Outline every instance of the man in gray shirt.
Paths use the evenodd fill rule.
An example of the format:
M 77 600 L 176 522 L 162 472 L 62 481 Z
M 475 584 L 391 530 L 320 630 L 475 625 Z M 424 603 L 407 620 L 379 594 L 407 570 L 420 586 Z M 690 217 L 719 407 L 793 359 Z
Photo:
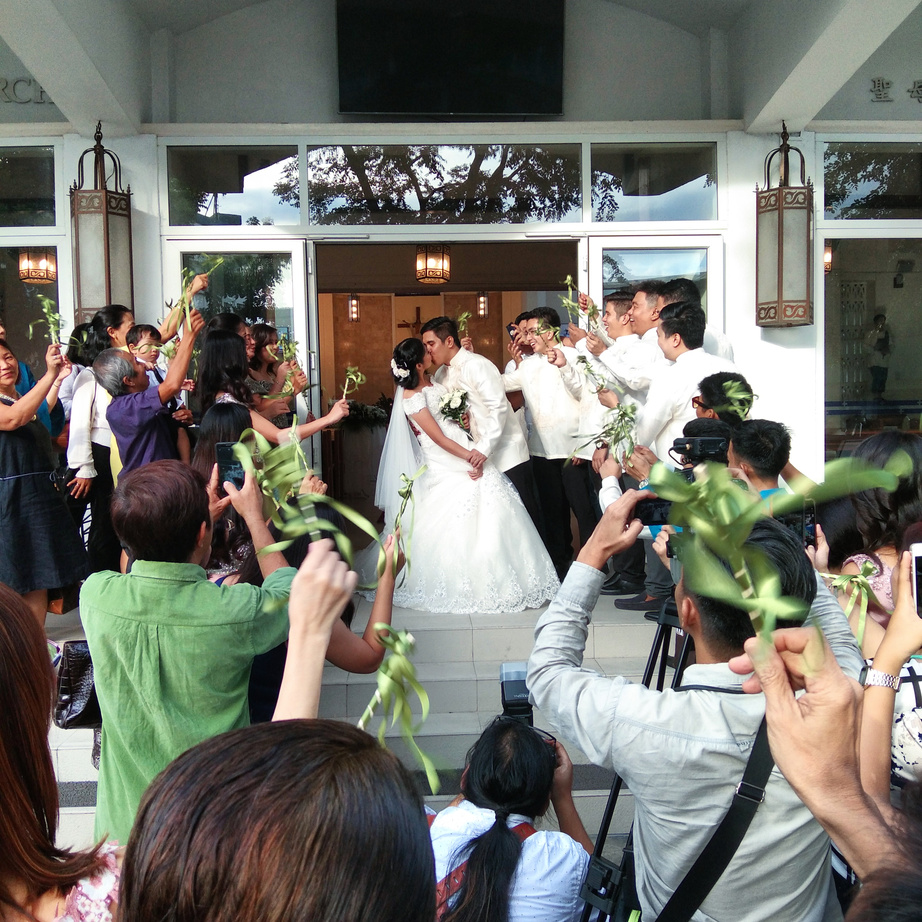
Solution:
M 675 591 L 681 625 L 695 640 L 696 662 L 685 671 L 682 690 L 657 692 L 619 677 L 605 677 L 581 667 L 589 624 L 602 581 L 604 561 L 634 542 L 642 526 L 633 516 L 635 503 L 649 494 L 630 491 L 611 506 L 569 572 L 554 602 L 538 620 L 527 680 L 535 703 L 560 735 L 580 747 L 595 764 L 617 770 L 635 797 L 636 885 L 645 918 L 656 918 L 726 813 L 743 774 L 765 707 L 763 695 L 742 694 L 743 677 L 730 672 L 727 660 L 743 651 L 744 640 L 753 633 L 747 613 L 685 589 L 684 578 Z M 776 768 L 766 784 L 765 799 L 729 865 L 692 919 L 702 922 L 767 922 L 782 919 L 828 922 L 842 918 L 831 880 L 828 837 Z M 781 576 L 782 592 L 811 604 L 810 619 L 820 625 L 843 669 L 856 678 L 863 664 L 840 607 L 813 571 L 797 539 L 773 520 L 762 520 L 749 539 L 771 559 Z

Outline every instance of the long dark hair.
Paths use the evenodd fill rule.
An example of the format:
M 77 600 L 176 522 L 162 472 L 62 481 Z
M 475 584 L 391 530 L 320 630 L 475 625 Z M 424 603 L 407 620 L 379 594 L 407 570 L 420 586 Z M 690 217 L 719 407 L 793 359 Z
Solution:
M 199 372 L 195 391 L 199 398 L 202 410 L 206 411 L 212 406 L 218 393 L 225 392 L 247 406 L 252 405 L 252 395 L 246 384 L 248 373 L 248 364 L 244 340 L 235 333 L 219 329 L 212 331 L 205 337 L 199 362 Z
M 66 357 L 74 364 L 78 364 L 87 367 L 92 364 L 92 361 L 87 361 L 87 345 L 91 332 L 92 324 L 88 322 L 82 323 L 76 325 L 67 338 L 67 344 Z
M 255 344 L 255 350 L 253 359 L 249 363 L 250 368 L 254 370 L 259 370 L 262 363 L 260 357 L 260 353 L 270 340 L 278 336 L 276 328 L 267 323 L 256 323 L 250 328 Z M 267 365 L 267 373 L 270 375 L 275 375 L 279 363 L 276 357 Z
M 896 490 L 890 493 L 882 489 L 864 491 L 853 495 L 852 501 L 856 511 L 856 523 L 867 551 L 874 551 L 886 546 L 900 547 L 903 533 L 910 524 L 922 520 L 922 436 L 896 430 L 885 430 L 863 441 L 854 452 L 854 456 L 863 459 L 875 467 L 883 467 L 897 451 L 902 450 L 909 456 L 913 467 L 906 477 L 901 477 Z
M 443 922 L 508 922 L 510 885 L 521 853 L 521 841 L 507 826 L 506 821 L 512 813 L 533 817 L 543 814 L 548 805 L 556 762 L 555 749 L 531 728 L 515 719 L 497 718 L 484 731 L 467 755 L 467 768 L 460 787 L 465 798 L 476 806 L 495 811 L 496 821 L 486 832 L 470 841 L 461 851 L 466 855 L 467 869 L 454 906 L 443 915 Z
M 108 332 L 108 328 L 117 328 L 123 324 L 126 315 L 132 314 L 132 310 L 124 305 L 112 304 L 99 309 L 91 320 L 83 352 L 87 366 L 91 365 L 95 359 L 100 353 L 114 345 Z
M 398 370 L 408 372 L 408 376 L 402 376 L 392 370 L 392 377 L 397 384 L 409 390 L 415 389 L 419 384 L 419 375 L 415 366 L 423 361 L 426 349 L 421 340 L 413 338 L 406 338 L 395 347 L 393 354 L 393 360 Z
M 29 900 L 56 888 L 66 890 L 102 866 L 97 847 L 85 852 L 78 852 L 54 846 L 58 819 L 58 790 L 48 740 L 51 712 L 55 696 L 53 672 L 43 631 L 22 598 L 5 585 L 0 584 L 0 917 L 11 918 L 8 908 L 31 919 L 12 895 L 11 886 L 24 883 Z
M 127 847 L 121 875 L 120 917 L 128 922 L 287 922 L 292 918 L 328 922 L 432 922 L 435 910 L 434 862 L 421 799 L 410 774 L 398 759 L 369 735 L 345 723 L 331 720 L 295 720 L 261 724 L 216 736 L 188 750 L 160 773 L 144 794 Z

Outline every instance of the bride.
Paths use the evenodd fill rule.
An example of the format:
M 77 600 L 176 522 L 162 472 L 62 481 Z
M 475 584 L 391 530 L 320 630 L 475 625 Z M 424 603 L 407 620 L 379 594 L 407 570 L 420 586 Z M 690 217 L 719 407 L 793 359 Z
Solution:
M 402 523 L 410 558 L 405 579 L 394 593 L 394 606 L 422 611 L 464 613 L 510 612 L 539 607 L 554 597 L 559 585 L 552 562 L 514 487 L 488 460 L 478 467 L 471 463 L 472 441 L 462 426 L 440 414 L 439 399 L 447 390 L 426 377 L 431 360 L 420 339 L 404 339 L 394 350 L 391 369 L 398 386 L 379 470 L 375 501 L 385 512 L 387 530 L 391 530 L 401 501 L 397 491 L 402 485 L 401 474 L 410 477 L 424 464 L 428 467 L 413 485 L 414 510 L 407 508 Z

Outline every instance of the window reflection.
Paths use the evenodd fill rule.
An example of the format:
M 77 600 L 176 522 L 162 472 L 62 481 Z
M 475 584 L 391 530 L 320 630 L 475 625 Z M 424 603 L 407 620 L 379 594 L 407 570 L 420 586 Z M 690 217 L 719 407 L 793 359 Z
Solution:
M 702 307 L 707 311 L 707 248 L 687 248 L 661 249 L 645 248 L 641 249 L 603 249 L 602 256 L 603 293 L 607 295 L 613 291 L 629 289 L 641 281 L 667 281 L 677 278 L 687 278 L 694 282 L 700 291 Z
M 592 170 L 592 208 L 594 221 L 644 221 L 713 220 L 717 218 L 717 186 L 716 143 L 635 145 L 611 144 L 593 144 L 591 148 Z
M 45 147 L 28 147 L 24 148 L 0 148 L 0 226 L 11 227 L 40 226 L 53 226 L 55 222 L 55 194 L 53 149 Z
M 0 322 L 5 330 L 8 342 L 19 360 L 26 362 L 40 375 L 44 373 L 44 356 L 48 342 L 48 330 L 42 310 L 42 298 L 49 298 L 53 303 L 55 312 L 60 313 L 57 281 L 39 284 L 20 279 L 20 256 L 26 246 L 34 247 L 34 242 L 24 241 L 24 247 L 0 247 Z M 65 321 L 62 330 L 62 340 L 66 342 L 72 326 Z M 44 250 L 48 251 L 57 261 L 57 247 L 45 246 Z
M 824 205 L 826 218 L 861 219 L 917 219 L 922 217 L 922 143 L 852 143 L 827 143 L 824 155 Z
M 169 207 L 171 225 L 250 226 L 300 223 L 300 212 L 297 193 L 298 173 L 297 149 L 293 146 L 259 147 L 169 147 L 168 153 Z
M 342 146 L 317 147 L 308 151 L 309 221 L 315 224 L 471 224 L 578 221 L 581 217 L 580 145 L 543 145 L 484 144 L 480 145 Z

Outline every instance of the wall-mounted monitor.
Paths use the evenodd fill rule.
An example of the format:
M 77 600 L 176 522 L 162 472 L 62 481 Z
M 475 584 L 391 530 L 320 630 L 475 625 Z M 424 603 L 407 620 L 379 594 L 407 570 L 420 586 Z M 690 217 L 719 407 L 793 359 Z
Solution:
M 564 0 L 447 0 L 438 3 L 419 0 L 337 0 L 337 33 L 340 113 L 392 116 L 425 115 L 451 117 L 539 115 L 562 115 L 563 107 Z

